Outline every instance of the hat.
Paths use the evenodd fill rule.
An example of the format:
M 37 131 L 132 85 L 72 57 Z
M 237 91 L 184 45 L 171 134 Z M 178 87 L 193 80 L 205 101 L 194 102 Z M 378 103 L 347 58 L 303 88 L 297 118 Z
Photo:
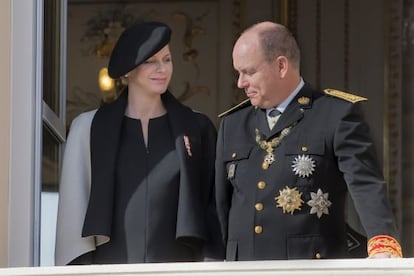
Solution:
M 142 22 L 134 25 L 128 28 L 123 32 L 115 45 L 110 58 L 108 68 L 108 73 L 111 78 L 118 78 L 129 72 L 162 49 L 166 45 L 170 42 L 171 30 L 166 24 L 158 22 Z

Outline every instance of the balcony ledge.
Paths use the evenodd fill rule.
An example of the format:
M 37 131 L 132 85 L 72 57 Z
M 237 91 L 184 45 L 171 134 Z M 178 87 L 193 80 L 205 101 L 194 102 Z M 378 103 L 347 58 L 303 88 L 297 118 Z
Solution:
M 230 275 L 234 276 L 253 275 L 278 275 L 282 276 L 333 275 L 351 275 L 378 276 L 385 275 L 389 276 L 414 275 L 414 258 L 403 258 L 401 259 L 351 259 L 321 260 L 305 260 L 271 261 L 225 262 L 174 263 L 140 264 L 108 265 L 66 266 L 46 267 L 34 267 L 0 268 L 0 275 L 14 276 L 15 275 L 24 276 L 43 275 L 41 276 L 56 275 L 91 275 L 95 276 L 100 275 L 113 275 L 117 276 L 132 275 L 163 275 L 167 276 L 188 275 L 204 276 L 205 275 Z

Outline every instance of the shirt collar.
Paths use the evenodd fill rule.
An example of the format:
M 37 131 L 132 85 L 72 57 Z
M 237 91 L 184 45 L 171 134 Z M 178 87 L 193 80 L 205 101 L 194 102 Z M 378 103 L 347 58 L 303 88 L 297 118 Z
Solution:
M 302 77 L 298 85 L 286 99 L 276 107 L 276 109 L 283 113 L 292 100 L 293 100 L 302 88 L 304 86 L 304 82 Z M 274 109 L 274 108 L 271 108 L 266 110 L 266 114 L 268 115 L 270 111 Z

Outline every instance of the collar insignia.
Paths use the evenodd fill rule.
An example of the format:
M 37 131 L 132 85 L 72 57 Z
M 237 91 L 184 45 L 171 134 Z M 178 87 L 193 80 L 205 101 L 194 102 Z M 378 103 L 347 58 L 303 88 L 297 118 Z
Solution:
M 310 100 L 310 98 L 302 96 L 303 97 L 298 98 L 298 100 L 297 100 L 299 104 L 304 105 L 305 105 L 309 104 Z

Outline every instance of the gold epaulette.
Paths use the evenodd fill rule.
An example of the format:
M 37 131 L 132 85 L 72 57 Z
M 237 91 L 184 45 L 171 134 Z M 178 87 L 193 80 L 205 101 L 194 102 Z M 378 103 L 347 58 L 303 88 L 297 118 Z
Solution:
M 363 97 L 352 94 L 338 90 L 334 89 L 329 89 L 329 88 L 324 90 L 325 94 L 339 98 L 350 102 L 355 103 L 361 101 L 367 101 L 368 99 Z
M 246 106 L 250 105 L 250 99 L 248 99 L 250 98 L 246 99 L 240 103 L 235 106 L 234 106 L 226 111 L 218 115 L 219 119 L 220 118 L 228 114 L 237 110 Z

